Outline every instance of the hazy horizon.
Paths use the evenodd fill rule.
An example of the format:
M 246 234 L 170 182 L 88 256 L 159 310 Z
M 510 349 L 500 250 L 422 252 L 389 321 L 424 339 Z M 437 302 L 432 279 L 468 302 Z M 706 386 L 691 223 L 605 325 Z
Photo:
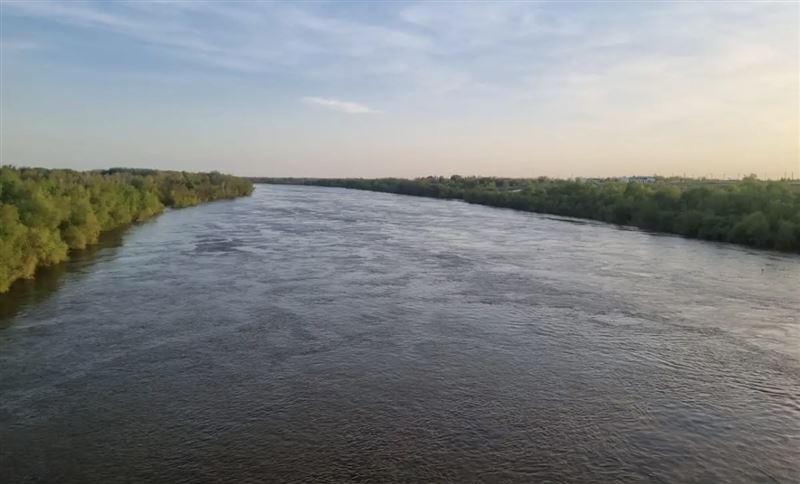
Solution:
M 796 2 L 610 3 L 301 3 L 11 2 L 0 3 L 0 114 L 0 164 L 91 169 L 119 166 L 201 171 L 216 170 L 244 176 L 357 177 L 460 175 L 585 177 L 659 174 L 735 178 L 752 173 L 765 177 L 800 176 L 800 7 Z

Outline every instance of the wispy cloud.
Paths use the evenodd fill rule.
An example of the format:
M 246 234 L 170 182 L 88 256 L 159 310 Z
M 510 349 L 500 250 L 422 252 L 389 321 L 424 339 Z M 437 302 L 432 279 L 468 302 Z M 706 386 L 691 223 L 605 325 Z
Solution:
M 298 8 L 289 3 L 248 2 L 228 4 L 209 2 L 119 2 L 110 4 L 48 0 L 27 1 L 5 0 L 4 10 L 8 15 L 42 19 L 82 29 L 101 31 L 130 38 L 154 50 L 209 66 L 248 72 L 267 72 L 303 64 L 308 58 L 326 56 L 331 59 L 330 65 L 351 64 L 373 65 L 378 61 L 384 62 L 392 55 L 401 57 L 409 53 L 424 53 L 431 48 L 429 37 L 411 31 L 367 21 L 358 21 L 320 12 L 315 8 Z
M 133 111 L 164 114 L 163 118 L 213 107 L 220 113 L 208 141 L 253 113 L 261 119 L 278 119 L 287 136 L 274 135 L 289 153 L 312 153 L 304 141 L 289 147 L 310 122 L 337 124 L 337 119 L 312 115 L 315 108 L 381 122 L 343 124 L 341 130 L 363 140 L 363 130 L 392 129 L 385 139 L 375 136 L 373 145 L 352 142 L 370 156 L 399 157 L 401 152 L 421 160 L 514 158 L 524 167 L 537 155 L 551 159 L 608 159 L 666 158 L 703 148 L 720 160 L 773 159 L 797 163 L 798 83 L 797 5 L 777 2 L 566 2 L 352 2 L 344 9 L 327 2 L 224 2 L 216 0 L 111 2 L 72 0 L 2 0 L 4 70 L 22 74 L 2 78 L 22 96 L 27 94 L 36 110 L 18 100 L 19 116 L 33 120 L 16 126 L 54 126 L 74 91 L 92 93 L 94 87 L 127 100 L 134 91 L 141 102 L 125 104 Z M 101 103 L 91 95 L 81 101 L 106 116 Z M 86 82 L 65 85 L 58 74 L 64 72 Z M 246 144 L 254 122 L 234 134 Z M 34 86 L 23 83 L 27 72 L 41 72 Z M 55 101 L 39 110 L 42 91 Z M 343 144 L 341 159 L 355 159 Z
M 329 98 L 308 96 L 301 99 L 304 103 L 323 107 L 332 110 L 348 114 L 364 114 L 375 113 L 376 111 L 368 106 L 355 102 L 345 101 Z

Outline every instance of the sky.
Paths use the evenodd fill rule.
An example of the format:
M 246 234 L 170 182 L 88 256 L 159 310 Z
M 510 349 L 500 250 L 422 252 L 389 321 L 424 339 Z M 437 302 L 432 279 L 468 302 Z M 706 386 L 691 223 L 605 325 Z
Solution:
M 742 176 L 753 172 L 762 177 L 800 176 L 800 2 L 242 2 L 70 2 L 1 0 L 0 7 L 0 164 L 88 169 L 118 166 L 224 172 L 252 176 L 378 177 L 383 176 L 468 175 L 581 177 L 635 175 Z

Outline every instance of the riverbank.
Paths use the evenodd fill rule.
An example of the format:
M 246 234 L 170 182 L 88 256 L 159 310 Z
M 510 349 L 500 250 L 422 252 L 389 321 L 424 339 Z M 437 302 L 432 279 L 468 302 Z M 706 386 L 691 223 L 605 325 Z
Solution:
M 15 280 L 33 277 L 38 268 L 67 260 L 70 250 L 82 249 L 97 242 L 101 233 L 152 217 L 162 212 L 165 207 L 181 208 L 221 199 L 229 199 L 252 194 L 253 186 L 248 180 L 218 173 L 196 173 L 118 168 L 100 171 L 84 172 L 3 166 L 0 170 L 0 293 L 6 292 Z
M 470 203 L 588 219 L 706 240 L 729 242 L 752 247 L 795 252 L 800 252 L 800 185 L 789 181 L 761 181 L 754 178 L 733 181 L 681 180 L 641 177 L 626 180 L 610 179 L 584 179 L 566 180 L 542 178 L 532 179 L 451 176 L 410 179 L 390 178 L 372 179 L 272 178 L 251 178 L 257 183 L 310 185 L 347 188 L 446 199 L 460 199 Z
M 361 191 L 260 184 L 250 197 L 165 213 L 124 233 L 124 240 L 101 238 L 101 250 L 76 252 L 67 263 L 15 285 L 0 301 L 0 481 L 77 483 L 250 482 L 348 482 L 357 477 L 370 482 L 508 481 L 541 482 L 641 481 L 753 483 L 769 475 L 782 482 L 796 482 L 800 384 L 800 256 L 646 234 L 602 224 L 567 223 L 518 211 Z

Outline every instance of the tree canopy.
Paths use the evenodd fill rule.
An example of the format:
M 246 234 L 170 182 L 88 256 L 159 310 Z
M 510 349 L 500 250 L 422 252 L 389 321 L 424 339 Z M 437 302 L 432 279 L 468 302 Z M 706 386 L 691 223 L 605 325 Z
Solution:
M 195 205 L 203 202 L 248 195 L 253 191 L 252 183 L 244 179 L 218 173 L 191 173 L 117 168 L 103 171 L 84 172 L 3 166 L 0 169 L 0 293 L 7 291 L 14 279 L 33 277 L 37 267 L 56 263 L 66 259 L 70 249 L 80 249 L 96 242 L 101 232 L 149 218 L 161 212 L 165 206 L 179 208 Z
M 651 178 L 625 180 L 609 179 L 580 179 L 570 180 L 542 178 L 526 179 L 483 177 L 464 177 L 455 175 L 450 177 L 359 179 L 254 179 L 258 182 L 301 184 L 359 189 L 438 198 L 461 199 L 471 203 L 597 220 L 615 224 L 635 226 L 647 230 L 678 234 L 686 237 L 729 242 L 761 248 L 800 252 L 800 185 L 790 181 L 761 181 L 752 176 L 738 181 L 728 181 Z

